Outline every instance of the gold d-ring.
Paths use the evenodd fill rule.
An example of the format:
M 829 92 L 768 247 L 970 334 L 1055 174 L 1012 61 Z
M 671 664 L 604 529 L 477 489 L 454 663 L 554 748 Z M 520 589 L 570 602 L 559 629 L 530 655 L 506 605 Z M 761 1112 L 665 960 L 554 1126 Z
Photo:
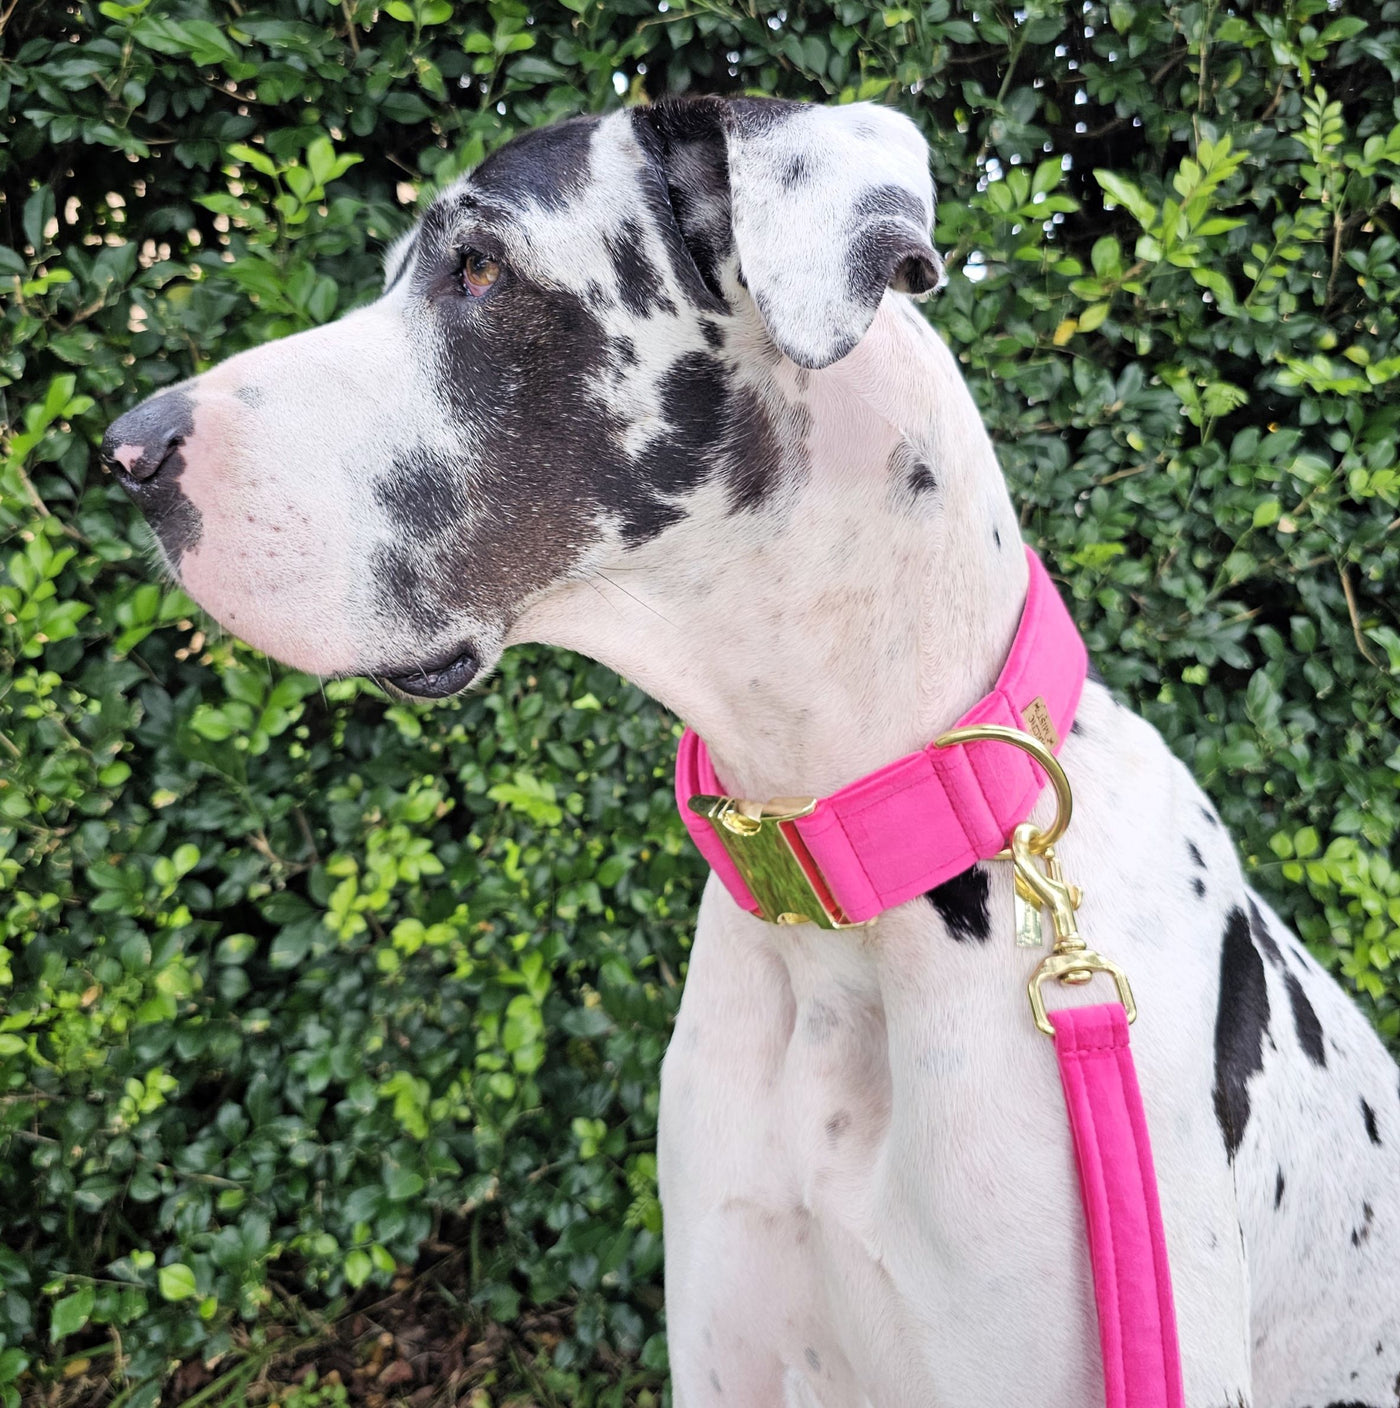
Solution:
M 979 741 L 993 741 L 1007 744 L 1028 753 L 1048 776 L 1054 789 L 1057 805 L 1056 815 L 1048 827 L 1038 831 L 1030 843 L 1030 851 L 1043 855 L 1065 832 L 1072 817 L 1072 794 L 1067 777 L 1052 751 L 1042 742 L 1031 734 L 1013 728 L 991 724 L 969 726 L 952 730 L 935 739 L 935 746 L 944 747 Z M 994 859 L 1009 859 L 1012 855 L 1010 848 L 997 853 Z

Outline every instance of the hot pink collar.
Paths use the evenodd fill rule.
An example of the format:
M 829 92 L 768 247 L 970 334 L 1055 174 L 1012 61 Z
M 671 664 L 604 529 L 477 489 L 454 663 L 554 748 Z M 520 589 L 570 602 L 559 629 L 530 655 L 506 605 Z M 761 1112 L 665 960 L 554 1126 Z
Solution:
M 676 771 L 677 800 L 685 825 L 704 856 L 741 908 L 777 923 L 809 920 L 830 928 L 862 923 L 933 888 L 1004 848 L 1015 826 L 1026 819 L 1047 779 L 1022 751 L 983 741 L 944 747 L 935 744 L 895 761 L 822 799 L 789 799 L 761 807 L 727 798 L 700 737 L 687 728 L 681 740 Z M 1026 548 L 1031 577 L 1023 615 L 1008 658 L 994 688 L 953 725 L 997 724 L 1033 733 L 1056 751 L 1070 730 L 1086 676 L 1088 654 L 1072 620 L 1038 555 Z M 797 886 L 808 901 L 798 906 L 791 900 Z

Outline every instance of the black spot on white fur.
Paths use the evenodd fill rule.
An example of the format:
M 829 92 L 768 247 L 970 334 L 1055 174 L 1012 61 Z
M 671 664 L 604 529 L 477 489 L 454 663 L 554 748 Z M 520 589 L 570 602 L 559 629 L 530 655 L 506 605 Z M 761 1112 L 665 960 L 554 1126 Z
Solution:
M 1284 968 L 1286 964 L 1282 952 L 1270 933 L 1268 926 L 1254 900 L 1250 898 L 1249 903 L 1250 927 L 1251 935 L 1255 944 L 1275 968 Z
M 635 316 L 644 317 L 660 312 L 675 314 L 675 306 L 665 292 L 660 273 L 646 254 L 642 226 L 635 219 L 627 219 L 616 231 L 605 236 L 604 242 L 613 270 L 622 304 Z
M 985 867 L 975 866 L 927 892 L 925 897 L 934 907 L 947 926 L 952 937 L 959 942 L 974 941 L 985 942 L 990 935 L 989 894 L 989 878 Z
M 851 1125 L 851 1113 L 847 1110 L 839 1110 L 826 1120 L 824 1128 L 828 1140 L 833 1144 L 839 1141 Z
M 932 471 L 926 463 L 919 461 L 914 466 L 907 481 L 912 492 L 917 495 L 928 493 L 936 490 L 938 486 L 937 481 Z
M 423 637 L 430 638 L 440 630 L 449 606 L 438 595 L 434 582 L 425 570 L 426 558 L 417 544 L 379 544 L 370 555 L 369 568 L 387 619 L 405 622 Z
M 388 475 L 376 482 L 373 491 L 375 500 L 386 511 L 401 537 L 417 542 L 449 532 L 467 516 L 470 506 L 466 483 L 459 464 L 436 450 L 418 449 L 395 454 Z
M 1243 1138 L 1250 1114 L 1249 1079 L 1263 1068 L 1263 1040 L 1270 1021 L 1270 1008 L 1263 960 L 1251 939 L 1249 919 L 1237 906 L 1230 911 L 1222 939 L 1219 994 L 1215 1030 L 1215 1074 L 1214 1107 L 1229 1159 L 1233 1160 Z
M 1280 1208 L 1283 1198 L 1285 1190 L 1285 1177 L 1281 1167 L 1277 1169 L 1274 1200 L 1274 1208 L 1276 1211 Z
M 1375 1111 L 1365 1099 L 1361 1097 L 1360 1104 L 1364 1125 L 1368 1138 L 1372 1144 L 1379 1147 L 1383 1143 L 1379 1133 Z
M 1351 1242 L 1353 1246 L 1358 1248 L 1369 1240 L 1375 1215 L 1372 1205 L 1368 1202 L 1363 1202 L 1362 1209 L 1362 1219 L 1360 1225 L 1354 1228 L 1351 1234 Z
M 1319 1068 L 1326 1068 L 1326 1054 L 1323 1029 L 1312 1005 L 1298 977 L 1291 970 L 1285 973 L 1285 986 L 1288 994 L 1296 1033 L 1300 1046 L 1310 1061 Z

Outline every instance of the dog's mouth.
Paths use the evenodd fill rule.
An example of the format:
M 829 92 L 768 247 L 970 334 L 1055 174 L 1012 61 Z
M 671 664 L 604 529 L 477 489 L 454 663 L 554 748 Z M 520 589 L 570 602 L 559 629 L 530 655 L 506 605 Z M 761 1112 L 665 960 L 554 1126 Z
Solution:
M 375 680 L 402 694 L 419 699 L 441 699 L 459 693 L 469 685 L 480 669 L 481 659 L 471 646 L 448 651 L 423 661 L 404 671 L 380 671 L 374 675 Z

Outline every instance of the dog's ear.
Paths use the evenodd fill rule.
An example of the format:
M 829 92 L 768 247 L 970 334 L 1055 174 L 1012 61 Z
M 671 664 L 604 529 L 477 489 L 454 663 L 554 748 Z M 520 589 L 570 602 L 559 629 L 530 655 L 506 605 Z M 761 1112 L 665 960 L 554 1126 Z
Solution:
M 935 205 L 926 144 L 911 121 L 890 109 L 866 103 L 828 107 L 773 100 L 700 98 L 666 103 L 637 111 L 638 129 L 664 171 L 671 208 L 698 275 L 712 296 L 721 297 L 720 264 L 732 248 L 737 254 L 740 273 L 777 348 L 802 367 L 823 368 L 847 354 L 867 331 L 887 287 L 914 294 L 930 292 L 942 283 L 943 267 L 929 240 Z

